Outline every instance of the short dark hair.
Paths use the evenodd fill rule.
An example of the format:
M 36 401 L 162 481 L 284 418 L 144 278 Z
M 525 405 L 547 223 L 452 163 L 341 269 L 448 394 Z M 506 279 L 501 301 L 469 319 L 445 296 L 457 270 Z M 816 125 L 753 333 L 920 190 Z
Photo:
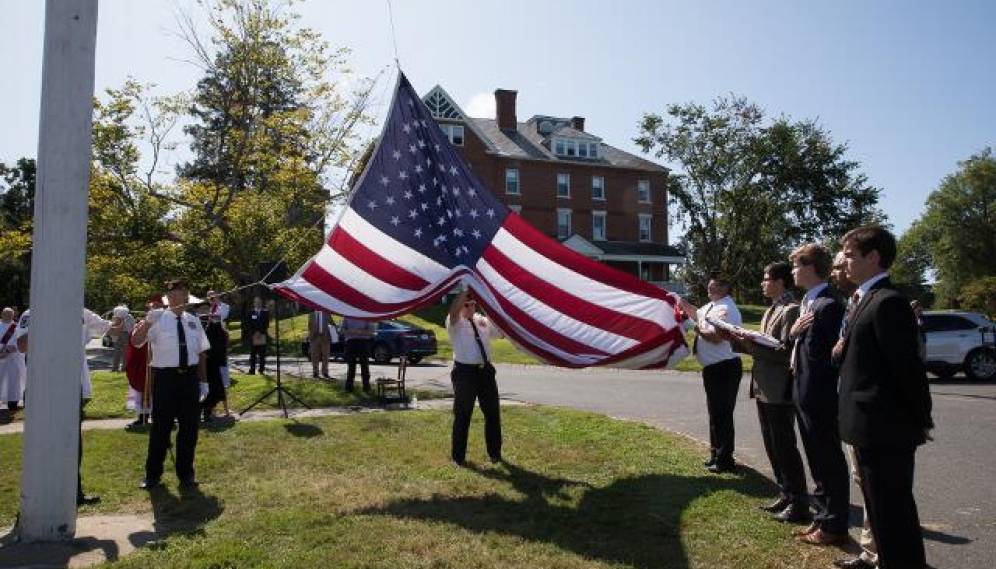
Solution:
M 792 275 L 792 267 L 790 263 L 780 261 L 771 263 L 764 268 L 764 271 L 771 280 L 781 280 L 786 288 L 791 288 L 794 284 L 794 279 Z
M 832 257 L 826 248 L 816 243 L 805 243 L 794 250 L 789 257 L 793 262 L 797 261 L 805 266 L 814 265 L 817 275 L 822 279 L 828 279 L 832 263 Z
M 880 265 L 882 269 L 888 269 L 896 259 L 897 253 L 897 243 L 894 235 L 882 226 L 862 226 L 848 232 L 840 239 L 840 244 L 844 246 L 851 244 L 861 252 L 862 256 L 866 256 L 872 251 L 878 251 L 880 259 Z
M 733 287 L 732 280 L 727 278 L 720 274 L 714 274 L 710 276 L 709 280 L 714 281 L 719 285 L 725 288 L 728 294 L 732 293 Z
M 175 289 L 182 289 L 189 290 L 189 286 L 187 282 L 184 278 L 176 277 L 178 278 L 174 278 L 168 279 L 164 282 L 164 289 L 167 291 L 171 291 Z

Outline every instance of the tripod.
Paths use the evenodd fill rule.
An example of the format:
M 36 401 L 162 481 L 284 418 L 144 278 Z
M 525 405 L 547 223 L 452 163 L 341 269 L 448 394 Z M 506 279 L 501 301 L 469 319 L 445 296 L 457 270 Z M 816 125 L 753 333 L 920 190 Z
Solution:
M 276 392 L 278 401 L 277 406 L 282 409 L 284 418 L 288 418 L 288 413 L 285 399 L 285 395 L 307 409 L 311 409 L 311 407 L 305 403 L 288 389 L 283 386 L 281 376 L 281 359 L 280 326 L 279 298 L 274 297 L 274 316 L 275 332 L 276 354 L 276 385 L 269 391 L 239 413 L 241 416 L 271 396 Z

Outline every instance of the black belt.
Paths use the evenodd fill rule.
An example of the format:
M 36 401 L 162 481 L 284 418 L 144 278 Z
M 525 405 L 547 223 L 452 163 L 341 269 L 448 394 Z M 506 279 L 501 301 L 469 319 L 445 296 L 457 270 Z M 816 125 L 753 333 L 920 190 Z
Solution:
M 192 366 L 182 367 L 176 366 L 178 367 L 156 367 L 152 369 L 165 372 L 173 372 L 181 374 L 185 374 L 196 369 Z
M 486 367 L 486 363 L 482 362 L 473 364 L 454 361 L 454 368 L 471 369 L 483 369 Z

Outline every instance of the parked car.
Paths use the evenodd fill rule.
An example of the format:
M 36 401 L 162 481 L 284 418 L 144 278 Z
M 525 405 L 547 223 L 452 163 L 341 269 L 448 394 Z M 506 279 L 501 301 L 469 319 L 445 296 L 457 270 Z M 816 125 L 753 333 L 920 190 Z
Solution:
M 379 322 L 371 351 L 371 358 L 375 363 L 382 364 L 388 363 L 393 359 L 403 355 L 407 358 L 409 364 L 417 364 L 425 357 L 437 354 L 437 340 L 434 332 L 411 324 L 395 320 Z M 331 344 L 331 360 L 344 360 L 343 344 L 339 342 Z M 310 340 L 305 338 L 301 345 L 303 357 L 309 357 L 310 347 Z
M 974 380 L 987 381 L 996 379 L 996 325 L 984 315 L 971 312 L 924 312 L 923 317 L 923 329 L 926 339 L 926 349 L 925 364 L 929 371 L 941 378 L 949 378 L 959 371 L 963 371 L 967 377 Z

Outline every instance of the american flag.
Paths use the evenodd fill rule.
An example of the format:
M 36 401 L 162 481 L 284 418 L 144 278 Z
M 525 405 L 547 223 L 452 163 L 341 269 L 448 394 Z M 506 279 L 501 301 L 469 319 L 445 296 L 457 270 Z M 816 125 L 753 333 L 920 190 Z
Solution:
M 319 253 L 303 265 L 294 276 L 273 289 L 297 302 L 338 314 L 370 320 L 394 318 L 436 301 L 462 281 L 471 289 L 491 320 L 520 348 L 550 364 L 576 368 L 601 365 L 634 369 L 663 367 L 675 363 L 687 354 L 675 298 L 662 289 L 588 258 L 548 238 L 507 207 L 479 182 L 444 134 L 402 73 L 383 133 L 340 218 Z

